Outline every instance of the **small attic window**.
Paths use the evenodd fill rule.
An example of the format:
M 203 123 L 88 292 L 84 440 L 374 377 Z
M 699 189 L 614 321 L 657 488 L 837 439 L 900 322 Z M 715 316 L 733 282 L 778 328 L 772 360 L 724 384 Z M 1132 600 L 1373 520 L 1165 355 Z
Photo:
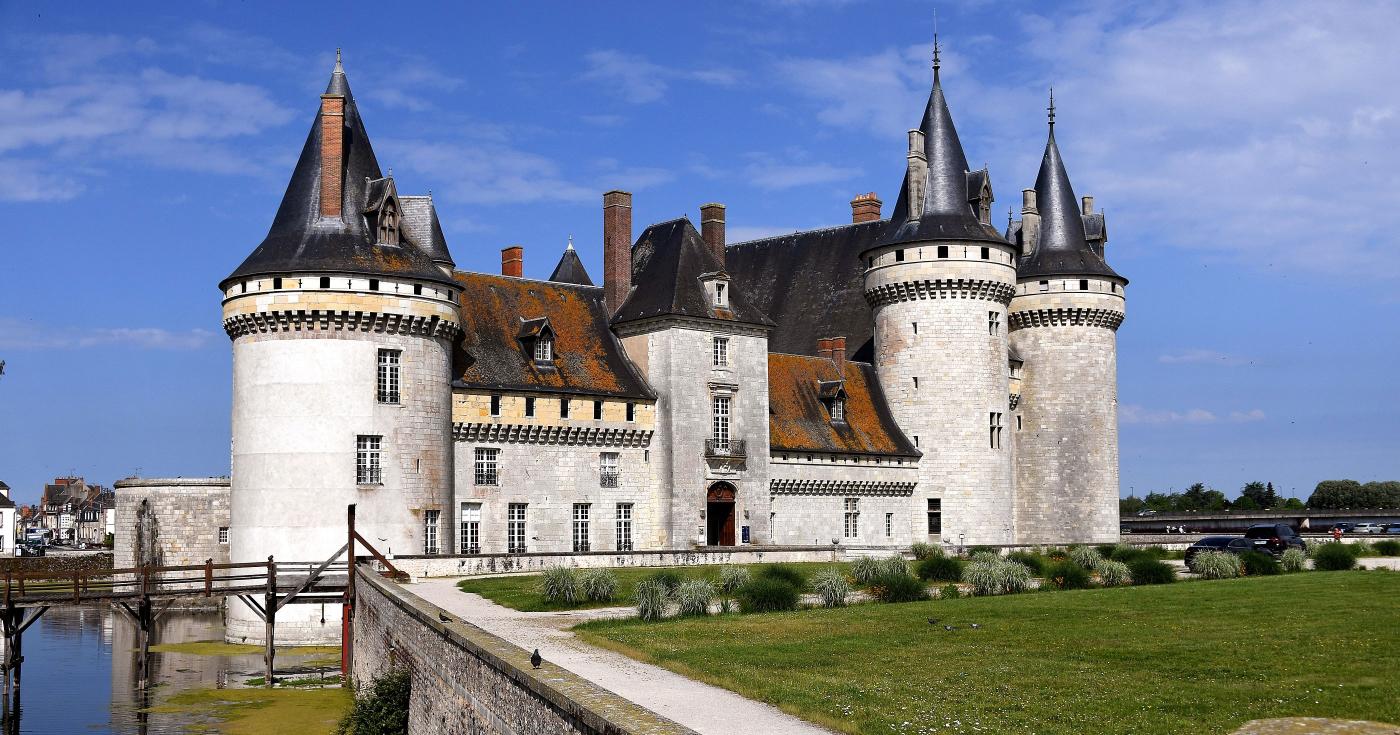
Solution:
M 279 290 L 283 288 L 283 279 L 280 277 L 275 277 L 273 280 L 273 287 L 275 290 Z
M 845 423 L 845 397 L 837 396 L 830 401 L 830 409 L 831 421 L 834 423 Z
M 941 259 L 949 256 L 948 246 L 937 246 L 937 257 Z
M 369 279 L 369 289 L 372 291 L 380 291 L 380 283 L 379 279 L 375 279 L 371 278 L 373 279 Z
M 715 305 L 718 307 L 724 307 L 728 305 L 727 284 L 722 281 L 716 281 L 714 285 L 714 291 Z
M 1086 279 L 1081 279 L 1079 282 L 1079 288 L 1081 291 L 1085 291 L 1089 290 L 1089 281 Z
M 329 289 L 331 286 L 330 280 L 331 281 L 330 277 L 320 277 L 319 282 L 319 287 L 322 289 Z
M 538 364 L 548 364 L 553 362 L 554 356 L 553 346 L 554 342 L 552 333 L 546 330 L 533 340 L 533 359 Z
M 386 198 L 378 213 L 378 244 L 398 246 L 399 242 L 399 214 L 396 197 L 391 196 Z

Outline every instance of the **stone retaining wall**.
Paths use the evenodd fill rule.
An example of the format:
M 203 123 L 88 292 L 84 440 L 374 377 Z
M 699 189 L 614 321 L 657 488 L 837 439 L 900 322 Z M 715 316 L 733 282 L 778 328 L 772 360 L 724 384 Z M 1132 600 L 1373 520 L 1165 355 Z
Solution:
M 414 578 L 467 576 L 538 571 L 553 566 L 567 566 L 584 568 L 603 567 L 648 567 L 789 562 L 830 562 L 841 558 L 842 551 L 836 546 L 747 546 L 736 547 L 620 552 L 507 554 L 492 554 L 468 556 L 400 556 L 391 560 L 397 568 Z
M 441 609 L 362 567 L 358 573 L 353 635 L 353 674 L 356 685 L 362 689 L 378 674 L 400 666 L 412 673 L 409 735 L 450 735 L 485 733 L 508 735 L 552 735 L 564 733 L 623 735 L 695 735 L 692 731 L 547 662 L 537 671 L 529 666 L 530 653 L 465 622 L 440 620 Z

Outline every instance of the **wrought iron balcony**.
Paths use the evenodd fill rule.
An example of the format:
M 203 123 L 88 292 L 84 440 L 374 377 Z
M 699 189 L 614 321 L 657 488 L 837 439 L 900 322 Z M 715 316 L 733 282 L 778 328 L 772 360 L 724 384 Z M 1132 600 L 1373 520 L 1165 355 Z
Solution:
M 621 472 L 617 470 L 604 470 L 600 472 L 600 486 L 604 488 L 619 488 Z
M 741 439 L 731 439 L 727 440 L 707 439 L 705 443 L 705 458 L 735 458 L 742 459 L 746 457 L 745 441 Z

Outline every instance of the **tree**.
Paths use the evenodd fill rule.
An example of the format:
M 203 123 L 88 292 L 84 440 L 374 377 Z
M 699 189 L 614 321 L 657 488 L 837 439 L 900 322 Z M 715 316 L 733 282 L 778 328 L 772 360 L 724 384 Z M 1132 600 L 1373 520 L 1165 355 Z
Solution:
M 1189 487 L 1180 497 L 1181 510 L 1223 510 L 1230 504 L 1223 493 L 1217 490 L 1206 488 L 1204 484 L 1198 482 Z
M 1282 501 L 1272 489 L 1272 484 L 1255 481 L 1246 484 L 1242 490 L 1240 496 L 1233 507 L 1241 507 L 1240 502 L 1246 499 L 1252 502 L 1253 507 L 1248 509 L 1269 509 L 1277 507 Z
M 1288 497 L 1284 502 L 1281 507 L 1286 510 L 1303 510 L 1305 507 L 1303 501 L 1295 497 Z
M 1362 499 L 1368 508 L 1393 508 L 1400 507 L 1400 482 L 1394 481 L 1372 481 L 1364 484 L 1361 488 Z
M 1361 497 L 1361 484 L 1354 480 L 1326 480 L 1318 483 L 1314 491 L 1309 498 L 1306 505 L 1311 509 L 1330 509 L 1359 508 Z
M 1243 494 L 1231 504 L 1231 508 L 1237 510 L 1261 510 L 1260 504 L 1254 500 L 1251 496 Z
M 1145 501 L 1135 496 L 1128 496 L 1130 497 L 1120 499 L 1120 516 L 1130 516 L 1135 514 L 1146 507 Z

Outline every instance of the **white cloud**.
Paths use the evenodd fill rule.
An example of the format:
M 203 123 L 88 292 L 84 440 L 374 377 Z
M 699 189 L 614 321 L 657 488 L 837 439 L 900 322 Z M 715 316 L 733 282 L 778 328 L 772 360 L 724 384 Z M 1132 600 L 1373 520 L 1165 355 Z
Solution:
M 781 162 L 773 157 L 765 154 L 755 154 L 749 157 L 753 159 L 744 169 L 745 179 L 753 185 L 766 190 L 781 190 L 802 186 L 848 180 L 860 174 L 860 169 L 837 166 L 826 163 L 791 163 Z
M 1240 366 L 1254 362 L 1245 358 L 1207 349 L 1189 349 L 1177 353 L 1163 354 L 1158 357 L 1158 362 L 1165 364 L 1211 364 L 1223 366 Z
M 1260 409 L 1253 409 L 1248 411 L 1232 411 L 1229 415 L 1230 422 L 1252 422 L 1266 419 L 1266 414 Z
M 1222 419 L 1214 412 L 1201 408 L 1193 408 L 1182 411 L 1159 409 L 1150 409 L 1134 404 L 1120 404 L 1119 409 L 1119 421 L 1124 424 L 1156 425 L 1173 424 L 1210 424 L 1219 423 Z M 1264 420 L 1267 415 L 1260 409 L 1252 409 L 1247 411 L 1232 411 L 1227 414 L 1224 420 L 1234 423 L 1244 423 Z
M 609 49 L 590 52 L 584 56 L 587 67 L 582 76 L 586 80 L 597 82 L 629 102 L 638 104 L 652 102 L 662 98 L 673 81 L 694 81 L 717 86 L 731 86 L 740 78 L 738 72 L 731 69 L 716 67 L 689 70 L 659 65 L 639 55 Z
M 43 163 L 35 161 L 0 157 L 0 171 L 5 172 L 0 177 L 0 201 L 27 202 L 66 201 L 79 195 L 84 189 L 84 185 L 71 176 L 47 172 Z
M 213 332 L 201 329 L 176 332 L 161 328 L 147 327 L 130 328 L 56 327 L 41 325 L 16 319 L 0 318 L 0 347 L 19 350 L 83 349 L 104 346 L 121 346 L 139 349 L 166 350 L 193 350 L 203 348 L 216 336 Z

